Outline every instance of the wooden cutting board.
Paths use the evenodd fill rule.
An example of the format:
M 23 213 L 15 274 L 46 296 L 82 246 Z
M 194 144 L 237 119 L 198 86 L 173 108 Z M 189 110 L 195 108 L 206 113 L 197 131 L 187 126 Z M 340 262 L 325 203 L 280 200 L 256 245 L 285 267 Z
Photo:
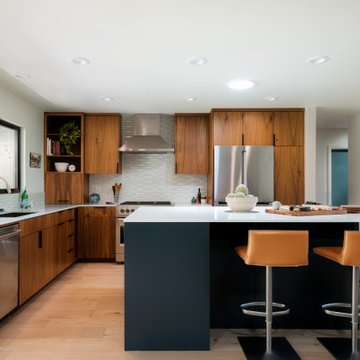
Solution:
M 360 206 L 358 205 L 341 205 L 341 208 L 345 209 L 349 213 L 360 213 Z
M 268 213 L 283 215 L 298 216 L 304 216 L 325 215 L 329 215 L 346 214 L 348 210 L 344 209 L 338 210 L 333 210 L 323 211 L 325 210 L 319 211 L 290 211 L 284 210 L 266 209 L 265 211 Z

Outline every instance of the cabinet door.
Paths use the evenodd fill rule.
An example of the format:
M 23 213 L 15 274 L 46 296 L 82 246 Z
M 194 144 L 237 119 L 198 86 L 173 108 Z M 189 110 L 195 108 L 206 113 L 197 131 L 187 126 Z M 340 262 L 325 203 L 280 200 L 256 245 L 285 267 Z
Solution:
M 23 303 L 39 290 L 42 286 L 42 281 L 41 277 L 42 272 L 41 263 L 41 236 L 39 231 L 20 237 L 19 258 L 19 304 Z
M 41 251 L 41 257 L 40 261 L 41 267 L 41 286 L 45 286 L 47 284 L 59 274 L 59 262 L 57 248 L 58 246 L 57 225 L 48 228 L 41 231 L 42 236 Z
M 290 146 L 295 145 L 304 146 L 304 113 L 300 111 L 296 112 L 286 112 L 276 111 L 273 113 L 274 119 L 274 127 L 275 141 L 275 145 L 279 145 Z
M 87 259 L 115 259 L 115 209 L 111 207 L 88 207 L 79 209 L 79 257 Z
M 273 131 L 272 112 L 243 112 L 243 135 L 244 145 L 273 145 Z
M 118 150 L 120 146 L 120 139 L 121 125 L 120 115 L 93 114 L 85 114 L 85 173 L 94 174 L 115 174 L 120 172 L 120 154 Z
M 45 184 L 46 204 L 82 204 L 84 201 L 84 191 L 85 175 L 78 173 L 45 173 Z
M 57 273 L 61 273 L 67 266 L 67 222 L 62 222 L 57 225 L 56 232 L 56 248 L 57 268 Z
M 196 115 L 179 115 L 181 114 L 175 116 L 175 157 L 176 165 L 175 172 L 178 174 L 208 174 L 209 133 L 209 118 L 208 114 Z
M 301 146 L 284 146 L 282 147 L 275 147 L 274 152 L 274 186 L 275 200 L 279 201 L 283 204 L 292 205 L 304 203 L 304 148 Z
M 231 145 L 235 146 L 238 145 L 242 145 L 242 112 L 223 112 L 215 111 L 213 114 L 213 127 L 214 145 Z

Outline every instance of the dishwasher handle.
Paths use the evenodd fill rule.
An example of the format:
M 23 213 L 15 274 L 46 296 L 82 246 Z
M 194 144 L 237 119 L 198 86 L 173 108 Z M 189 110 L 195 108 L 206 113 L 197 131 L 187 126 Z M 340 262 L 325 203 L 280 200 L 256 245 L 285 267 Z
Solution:
M 15 236 L 22 232 L 22 230 L 20 229 L 14 231 L 13 232 L 7 233 L 6 233 L 0 236 L 0 240 L 14 236 Z

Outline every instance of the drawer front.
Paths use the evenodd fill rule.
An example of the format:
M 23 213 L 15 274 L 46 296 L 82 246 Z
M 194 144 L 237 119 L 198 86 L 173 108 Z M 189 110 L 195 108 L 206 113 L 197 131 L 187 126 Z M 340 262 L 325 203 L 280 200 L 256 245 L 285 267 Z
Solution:
M 64 211 L 60 211 L 55 213 L 55 218 L 56 224 L 62 223 L 67 221 L 67 212 L 65 209 Z
M 24 236 L 31 233 L 39 231 L 52 226 L 55 224 L 55 214 L 48 214 L 50 215 L 39 216 L 31 219 L 25 220 L 20 222 L 20 228 L 23 232 L 19 236 Z
M 115 217 L 115 208 L 113 207 L 105 207 L 98 206 L 100 207 L 89 207 L 87 208 L 87 212 L 89 215 L 90 216 L 111 216 Z
M 75 219 L 75 209 L 70 209 L 72 210 L 67 210 L 67 220 L 71 220 Z

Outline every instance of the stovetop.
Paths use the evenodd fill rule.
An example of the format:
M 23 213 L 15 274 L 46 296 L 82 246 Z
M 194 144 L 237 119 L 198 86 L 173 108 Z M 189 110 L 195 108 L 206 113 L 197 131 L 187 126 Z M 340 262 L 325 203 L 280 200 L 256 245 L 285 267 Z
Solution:
M 120 203 L 120 205 L 129 205 L 150 206 L 170 206 L 173 204 L 169 201 L 128 201 Z

